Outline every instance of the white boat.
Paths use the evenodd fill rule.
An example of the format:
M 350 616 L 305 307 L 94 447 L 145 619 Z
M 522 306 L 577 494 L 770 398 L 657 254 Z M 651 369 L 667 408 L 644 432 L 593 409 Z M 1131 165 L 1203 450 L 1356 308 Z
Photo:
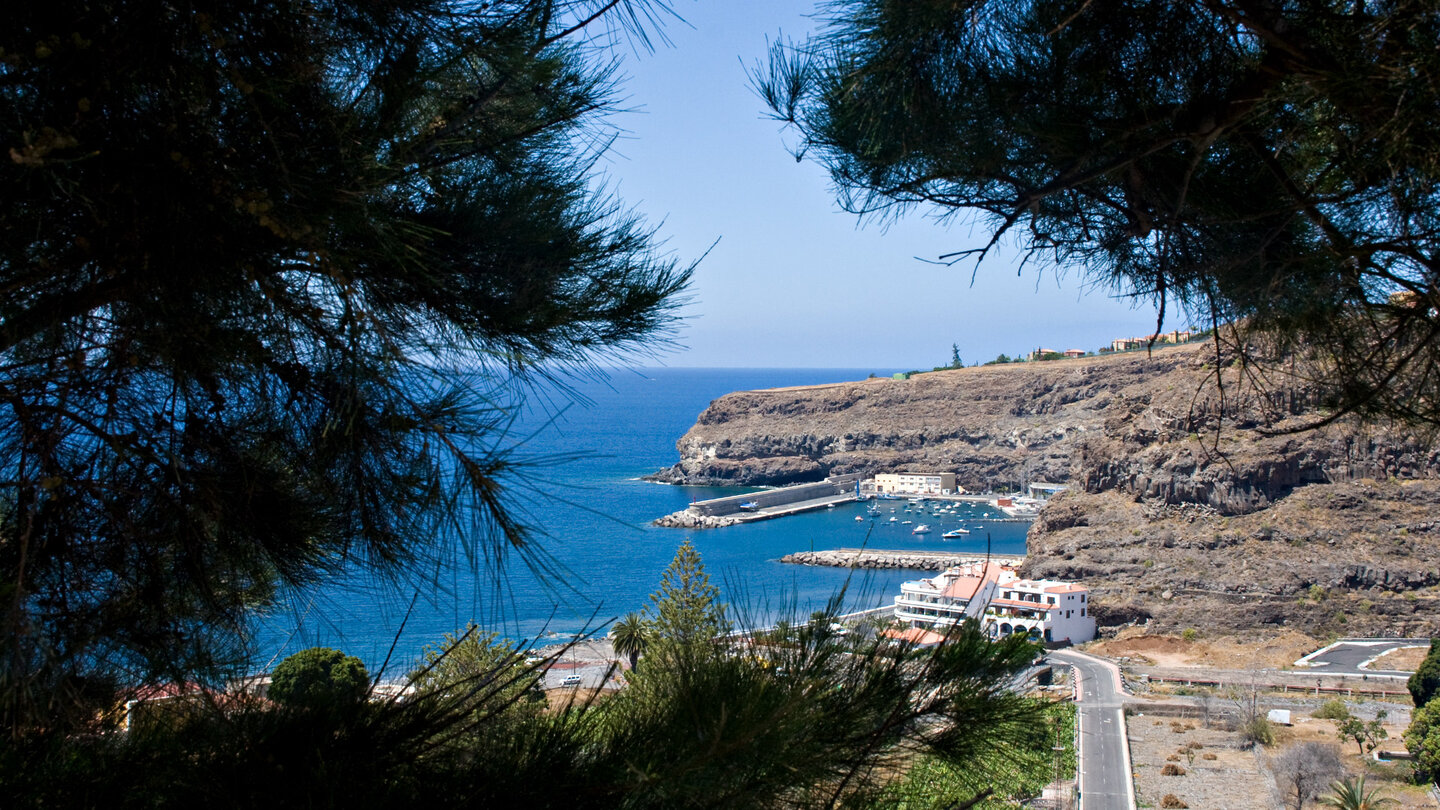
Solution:
M 888 522 L 893 523 L 897 522 L 898 518 L 893 516 L 891 517 L 890 517 Z
M 902 526 L 903 525 L 908 525 L 912 524 L 912 521 L 908 520 L 901 521 Z
M 862 516 L 857 515 L 854 520 L 858 522 L 863 522 L 865 518 Z
M 925 524 L 920 524 L 912 530 L 912 534 L 918 535 L 930 533 L 931 531 L 930 527 Z
M 941 534 L 943 539 L 957 539 L 969 534 L 970 532 L 966 529 L 962 528 L 958 528 Z

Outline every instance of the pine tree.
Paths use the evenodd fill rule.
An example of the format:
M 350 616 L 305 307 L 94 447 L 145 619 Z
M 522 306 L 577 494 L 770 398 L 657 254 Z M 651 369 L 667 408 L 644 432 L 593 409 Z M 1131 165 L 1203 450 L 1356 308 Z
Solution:
M 687 538 L 679 547 L 674 557 L 663 573 L 659 590 L 650 596 L 651 603 L 646 609 L 647 619 L 653 628 L 657 640 L 683 649 L 692 650 L 707 647 L 730 629 L 725 616 L 725 606 L 720 600 L 719 589 L 711 585 L 698 552 Z
M 1144 0 L 1073 0 L 1039 3 L 974 0 L 941 3 L 841 0 L 827 6 L 827 24 L 806 42 L 779 45 L 754 79 L 776 118 L 797 130 L 795 152 L 828 168 L 843 207 L 867 218 L 893 218 L 915 210 L 990 226 L 986 244 L 941 257 L 944 262 L 978 261 L 1009 235 L 1034 259 L 1084 271 L 1092 281 L 1157 305 L 1161 324 L 1177 300 L 1193 320 L 1217 326 L 1216 338 L 1251 363 L 1290 370 L 1321 391 L 1332 421 L 1352 412 L 1440 425 L 1440 262 L 1440 84 L 1440 20 L 1434 0 L 1167 3 Z
M 601 192 L 590 175 L 618 94 L 603 29 L 646 28 L 664 0 L 593 4 L 585 0 L 171 3 L 59 0 L 10 8 L 0 32 L 0 199 L 0 609 L 0 724 L 56 729 L 63 713 L 88 724 L 116 688 L 153 680 L 217 681 L 243 658 L 253 610 L 278 594 L 357 567 L 392 582 L 462 554 L 496 575 L 512 553 L 542 565 L 528 527 L 507 507 L 506 482 L 515 469 L 504 433 L 528 381 L 664 342 L 690 271 L 657 249 L 650 230 Z

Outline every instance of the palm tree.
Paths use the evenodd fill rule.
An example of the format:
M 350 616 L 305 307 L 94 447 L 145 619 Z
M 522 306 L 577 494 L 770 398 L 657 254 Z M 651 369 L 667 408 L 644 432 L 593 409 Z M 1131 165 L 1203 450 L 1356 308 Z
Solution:
M 1378 789 L 1367 791 L 1365 785 L 1366 776 L 1362 775 L 1353 780 L 1334 781 L 1331 786 L 1332 794 L 1321 798 L 1320 804 L 1344 810 L 1372 810 L 1399 803 L 1395 798 L 1378 796 Z
M 628 657 L 631 671 L 637 666 L 638 659 L 648 646 L 650 638 L 650 629 L 644 619 L 639 613 L 632 611 L 626 615 L 613 626 L 610 635 L 615 652 Z

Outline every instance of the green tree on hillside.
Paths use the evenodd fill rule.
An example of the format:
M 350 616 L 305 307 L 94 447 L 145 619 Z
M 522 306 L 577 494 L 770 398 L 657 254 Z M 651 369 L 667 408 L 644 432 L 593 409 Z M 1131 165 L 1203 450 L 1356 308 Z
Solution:
M 1431 639 L 1429 651 L 1416 670 L 1407 681 L 1407 686 L 1416 707 L 1423 707 L 1433 699 L 1440 691 L 1440 639 Z
M 282 660 L 273 670 L 267 696 L 278 704 L 308 709 L 324 709 L 341 708 L 358 703 L 366 697 L 370 684 L 369 675 L 360 659 L 331 648 L 315 647 L 300 651 Z
M 1035 647 L 1017 636 L 993 643 L 972 624 L 956 629 L 947 643 L 932 651 L 860 640 L 838 642 L 833 634 L 802 629 L 780 644 L 738 638 L 686 648 L 661 640 L 624 689 L 598 706 L 599 748 L 615 758 L 604 772 L 617 774 L 638 805 L 660 807 L 728 805 L 737 807 L 880 806 L 887 787 L 925 752 L 983 773 L 1024 747 L 1041 707 L 1007 691 L 1003 673 L 1016 673 L 1034 659 Z M 834 618 L 831 610 L 811 624 L 824 630 Z M 713 627 L 714 613 L 699 623 Z
M 479 749 L 516 734 L 518 724 L 533 723 L 545 709 L 545 699 L 541 684 L 543 674 L 537 665 L 529 663 L 516 645 L 470 623 L 460 634 L 446 634 L 441 645 L 425 648 L 420 667 L 407 678 L 415 693 L 415 699 L 435 703 L 448 715 L 469 715 L 468 720 L 456 724 L 466 732 L 460 736 L 464 746 Z
M 1320 384 L 1335 419 L 1351 411 L 1440 425 L 1440 93 L 1440 18 L 1433 0 L 1159 3 L 1148 0 L 1065 0 L 1061 2 L 839 0 L 827 5 L 826 22 L 808 41 L 777 44 L 768 64 L 756 67 L 754 81 L 776 118 L 795 129 L 795 155 L 811 157 L 829 170 L 843 208 L 870 218 L 898 217 L 912 210 L 987 222 L 991 237 L 983 246 L 940 257 L 949 262 L 983 258 L 1009 236 L 1033 259 L 1083 269 L 1089 279 L 1158 305 L 1162 323 L 1170 301 L 1217 328 L 1217 337 L 1252 363 L 1298 363 L 1296 370 Z
M 1410 725 L 1403 736 L 1406 747 L 1415 760 L 1417 775 L 1440 786 L 1440 701 L 1433 700 L 1412 712 Z
M 1363 756 L 1367 750 L 1373 750 L 1384 740 L 1388 738 L 1388 733 L 1383 726 L 1383 722 L 1388 713 L 1380 709 L 1376 719 L 1368 722 L 1352 716 L 1348 716 L 1337 721 L 1337 735 L 1342 742 L 1353 741 L 1357 744 L 1357 753 Z
M 729 624 L 725 616 L 726 607 L 721 600 L 718 588 L 711 584 L 698 552 L 687 538 L 678 548 L 674 557 L 663 573 L 659 589 L 650 596 L 651 603 L 644 611 L 658 643 L 685 650 L 708 648 L 720 636 L 729 631 Z
M 391 580 L 463 553 L 493 574 L 512 553 L 544 566 L 527 524 L 507 507 L 505 483 L 516 467 L 504 436 L 527 379 L 589 367 L 599 357 L 663 344 L 690 270 L 659 252 L 651 230 L 598 190 L 590 174 L 618 99 L 614 59 L 596 43 L 624 27 L 643 38 L 664 0 L 502 0 L 483 4 L 412 0 L 365 3 L 161 3 L 60 0 L 10 8 L 0 32 L 0 199 L 0 547 L 0 724 L 55 729 L 67 707 L 78 724 L 96 716 L 82 697 L 124 682 L 214 679 L 235 663 L 255 606 L 355 566 Z

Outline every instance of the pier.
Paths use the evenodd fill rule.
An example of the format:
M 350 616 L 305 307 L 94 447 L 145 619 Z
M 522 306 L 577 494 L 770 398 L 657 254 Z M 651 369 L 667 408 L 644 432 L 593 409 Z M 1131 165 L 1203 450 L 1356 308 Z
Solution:
M 655 521 L 657 526 L 677 528 L 715 528 L 751 521 L 769 519 L 824 508 L 841 503 L 854 501 L 856 484 L 859 479 L 857 473 L 830 477 L 821 482 L 797 485 L 694 502 L 686 509 L 663 517 Z
M 870 569 L 911 569 L 929 571 L 940 571 L 954 566 L 985 561 L 988 557 L 982 553 L 842 548 L 831 550 L 799 552 L 788 554 L 781 558 L 782 563 Z M 992 561 L 1012 565 L 1024 563 L 1025 555 L 991 554 L 988 558 Z

